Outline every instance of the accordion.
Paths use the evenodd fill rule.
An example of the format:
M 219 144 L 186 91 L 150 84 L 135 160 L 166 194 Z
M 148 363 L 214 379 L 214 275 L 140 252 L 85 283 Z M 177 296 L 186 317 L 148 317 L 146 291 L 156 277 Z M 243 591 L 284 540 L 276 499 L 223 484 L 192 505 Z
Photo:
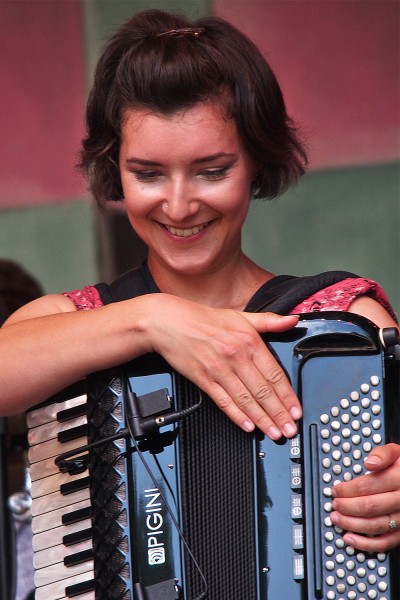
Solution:
M 382 332 L 368 320 L 349 313 L 303 314 L 296 328 L 284 333 L 264 335 L 265 341 L 280 362 L 304 407 L 297 437 L 274 442 L 259 432 L 248 434 L 238 428 L 189 381 L 178 374 L 158 355 L 148 355 L 116 368 L 90 375 L 86 382 L 65 390 L 28 414 L 32 492 L 36 600 L 76 599 L 81 600 L 319 600 L 400 600 L 398 550 L 369 555 L 344 544 L 341 530 L 331 523 L 331 486 L 364 473 L 363 459 L 376 445 L 399 440 L 399 361 L 392 330 Z

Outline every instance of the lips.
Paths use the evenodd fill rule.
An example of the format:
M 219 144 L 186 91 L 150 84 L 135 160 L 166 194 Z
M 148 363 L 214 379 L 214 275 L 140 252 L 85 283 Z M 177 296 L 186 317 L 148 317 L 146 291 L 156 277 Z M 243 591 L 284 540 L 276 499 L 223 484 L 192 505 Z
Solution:
M 201 225 L 190 228 L 181 229 L 165 225 L 165 228 L 173 235 L 180 237 L 188 238 L 199 233 L 209 225 L 209 223 L 206 223 Z

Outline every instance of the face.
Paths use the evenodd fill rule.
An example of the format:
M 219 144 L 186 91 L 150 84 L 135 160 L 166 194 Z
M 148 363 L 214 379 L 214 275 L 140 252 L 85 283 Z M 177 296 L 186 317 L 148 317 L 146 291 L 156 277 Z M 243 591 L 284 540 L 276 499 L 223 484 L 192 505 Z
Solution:
M 147 245 L 149 250 L 149 264 L 154 276 L 161 269 L 185 275 L 201 275 L 231 266 L 235 267 L 242 257 L 241 244 L 241 230 L 248 211 L 253 173 L 253 162 L 240 141 L 234 121 L 224 118 L 219 107 L 210 103 L 202 103 L 191 109 L 180 111 L 169 117 L 143 110 L 126 111 L 121 133 L 120 170 L 127 214 L 134 229 Z

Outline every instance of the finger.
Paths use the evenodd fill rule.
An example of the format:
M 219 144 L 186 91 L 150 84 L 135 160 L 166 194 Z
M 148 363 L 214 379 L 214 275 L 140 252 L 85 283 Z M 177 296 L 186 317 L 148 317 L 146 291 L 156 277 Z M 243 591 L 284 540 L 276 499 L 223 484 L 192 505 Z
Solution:
M 370 453 L 365 459 L 364 463 L 367 469 L 371 471 L 377 471 L 383 469 L 392 464 L 400 457 L 400 444 L 391 443 L 384 446 L 380 446 L 373 449 Z
M 252 418 L 247 414 L 247 412 L 241 409 L 237 400 L 236 403 L 228 393 L 222 387 L 215 383 L 209 391 L 205 390 L 224 414 L 245 431 L 250 432 L 254 431 L 255 427 L 255 421 L 260 420 L 264 414 L 261 408 L 258 406 L 261 416 L 257 418 L 257 405 L 253 399 L 255 406 L 255 410 L 252 414 L 256 416 Z M 280 430 L 275 426 L 273 421 L 265 414 L 264 426 L 266 430 L 265 433 L 272 439 L 278 440 L 282 435 Z M 246 398 L 246 391 L 243 391 L 242 398 Z M 244 402 L 247 407 L 249 405 Z
M 297 325 L 299 319 L 298 315 L 289 315 L 281 316 L 271 312 L 257 313 L 242 312 L 240 313 L 259 333 L 274 332 L 282 332 L 291 329 Z
M 293 400 L 290 401 L 291 411 L 295 410 L 294 404 L 297 400 L 283 372 L 277 367 L 273 367 L 270 374 L 263 375 L 255 370 L 254 375 L 248 379 L 246 375 L 242 377 L 244 386 L 242 394 L 237 399 L 238 406 L 249 416 L 261 431 L 276 440 L 277 436 L 270 430 L 272 425 L 278 429 L 281 435 L 288 437 L 293 437 L 297 432 L 297 427 L 291 415 L 285 406 L 284 402 L 293 395 Z M 286 398 L 279 384 L 281 379 L 285 378 L 288 389 Z M 300 416 L 301 412 L 299 408 L 298 413 L 292 413 Z
M 400 485 L 399 474 L 399 469 L 397 465 L 393 465 L 384 470 L 377 472 L 363 475 L 346 482 L 342 482 L 332 487 L 331 493 L 333 498 L 356 498 L 362 496 L 372 496 L 384 492 L 388 492 L 398 490 Z
M 394 512 L 399 505 L 400 507 L 400 491 L 398 490 L 390 493 L 385 493 L 349 498 L 337 498 L 332 501 L 332 509 L 339 512 L 342 515 L 365 518 L 370 517 L 376 517 Z
M 352 532 L 346 532 L 343 536 L 343 541 L 350 546 L 362 551 L 375 553 L 384 552 L 396 547 L 400 544 L 400 532 L 392 533 L 388 533 L 375 537 L 366 537 L 366 536 L 357 534 L 351 531 Z
M 276 424 L 283 430 L 283 426 L 287 421 L 287 411 L 290 415 L 288 423 L 301 419 L 302 414 L 302 409 L 301 404 L 294 391 L 284 371 L 277 361 L 271 362 L 271 360 L 267 361 L 260 355 L 254 356 L 254 362 L 264 380 L 268 382 L 279 402 L 275 407 L 276 412 L 268 411 Z M 260 399 L 260 403 L 264 406 L 266 401 L 263 395 Z M 283 412 L 281 406 L 285 409 Z
M 394 532 L 391 526 L 390 528 L 389 522 L 399 523 L 399 530 L 400 528 L 400 513 L 385 514 L 374 518 L 370 518 L 352 517 L 333 511 L 330 515 L 331 520 L 334 525 L 348 531 L 366 535 L 381 535 Z
M 288 412 L 282 409 L 282 405 L 276 396 L 273 389 L 261 378 L 256 369 L 253 369 L 254 377 L 252 382 L 243 382 L 238 378 L 233 378 L 230 372 L 228 380 L 214 387 L 212 398 L 220 409 L 237 424 L 247 431 L 252 431 L 255 425 L 271 439 L 276 440 L 285 435 L 292 436 L 296 434 L 297 429 Z M 281 416 L 282 428 L 278 425 L 271 416 L 272 413 L 278 413 L 281 409 Z M 263 396 L 267 404 L 267 410 L 263 407 L 261 396 Z M 253 380 L 258 376 L 260 380 L 259 387 Z M 251 387 L 252 392 L 247 388 Z

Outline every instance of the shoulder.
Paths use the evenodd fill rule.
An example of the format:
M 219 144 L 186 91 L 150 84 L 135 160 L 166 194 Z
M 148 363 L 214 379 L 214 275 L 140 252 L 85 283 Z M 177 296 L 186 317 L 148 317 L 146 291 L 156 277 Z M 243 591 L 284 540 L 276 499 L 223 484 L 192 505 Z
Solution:
M 65 312 L 72 312 L 76 310 L 73 302 L 68 298 L 61 294 L 50 294 L 41 297 L 30 302 L 23 306 L 10 316 L 4 324 L 3 327 L 26 320 Z
M 394 318 L 389 313 L 378 301 L 368 296 L 358 296 L 351 304 L 348 311 L 360 315 L 369 319 L 381 328 L 386 327 L 393 327 L 398 325 Z

